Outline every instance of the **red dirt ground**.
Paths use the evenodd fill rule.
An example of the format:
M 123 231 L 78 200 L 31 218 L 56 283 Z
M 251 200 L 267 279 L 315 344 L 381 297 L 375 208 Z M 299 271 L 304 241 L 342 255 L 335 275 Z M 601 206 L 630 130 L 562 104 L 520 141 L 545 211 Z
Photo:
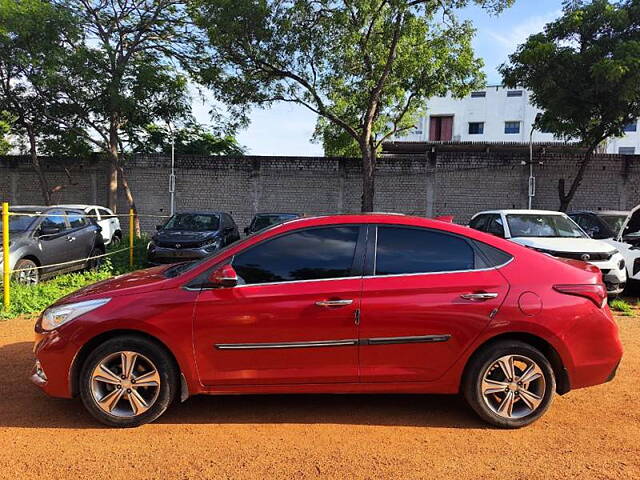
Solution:
M 130 430 L 106 429 L 92 420 L 77 400 L 49 399 L 27 380 L 32 366 L 32 321 L 22 319 L 0 322 L 0 479 L 130 479 L 291 478 L 348 478 L 565 479 L 640 479 L 640 316 L 619 318 L 626 356 L 613 383 L 557 396 L 548 414 L 529 428 L 513 431 L 496 430 L 481 423 L 459 397 L 413 395 L 196 397 L 174 407 L 155 423 Z

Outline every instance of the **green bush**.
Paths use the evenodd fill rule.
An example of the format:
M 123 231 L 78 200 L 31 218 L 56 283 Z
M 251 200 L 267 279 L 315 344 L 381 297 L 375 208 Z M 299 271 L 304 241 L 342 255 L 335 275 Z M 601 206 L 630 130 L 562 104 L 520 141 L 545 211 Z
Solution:
M 634 314 L 632 305 L 626 301 L 621 299 L 615 299 L 610 302 L 610 306 L 612 310 L 622 313 L 622 315 L 627 316 L 633 316 Z
M 134 241 L 134 264 L 132 269 L 129 265 L 129 249 L 106 256 L 100 268 L 92 271 L 84 271 L 60 275 L 33 286 L 23 285 L 15 283 L 11 283 L 11 305 L 9 311 L 5 311 L 0 307 L 0 319 L 14 318 L 18 316 L 40 312 L 62 297 L 88 285 L 131 271 L 145 268 L 146 256 L 147 236 Z M 107 248 L 107 254 L 128 247 L 129 238 L 124 238 L 119 248 Z

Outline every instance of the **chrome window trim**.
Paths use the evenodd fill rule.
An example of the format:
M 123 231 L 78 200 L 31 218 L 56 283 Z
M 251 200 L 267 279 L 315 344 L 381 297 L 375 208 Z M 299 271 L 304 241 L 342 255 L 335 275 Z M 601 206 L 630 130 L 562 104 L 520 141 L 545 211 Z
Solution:
M 463 273 L 482 272 L 500 269 L 513 261 L 515 257 L 512 257 L 504 263 L 496 266 L 476 269 L 457 270 L 449 271 L 423 272 L 412 273 L 392 274 L 387 274 L 385 275 L 381 274 L 367 275 L 363 278 L 377 278 L 375 277 L 383 278 L 412 276 L 444 274 Z

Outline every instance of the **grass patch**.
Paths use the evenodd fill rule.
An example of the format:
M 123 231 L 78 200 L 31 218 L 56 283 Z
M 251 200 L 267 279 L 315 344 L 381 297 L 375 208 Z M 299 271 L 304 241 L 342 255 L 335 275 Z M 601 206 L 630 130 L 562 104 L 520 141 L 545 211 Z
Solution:
M 613 299 L 610 304 L 611 309 L 622 314 L 624 316 L 634 316 L 633 306 L 625 300 L 621 299 Z
M 7 312 L 0 307 L 0 319 L 8 319 L 28 314 L 38 313 L 62 297 L 88 285 L 128 272 L 146 267 L 146 246 L 149 238 L 144 237 L 134 242 L 134 264 L 132 269 L 129 265 L 129 251 L 119 252 L 105 258 L 99 269 L 91 271 L 83 271 L 61 275 L 33 286 L 22 285 L 15 283 L 11 283 L 11 303 L 10 308 Z M 119 248 L 108 248 L 107 253 L 115 251 L 128 245 L 129 238 L 125 238 Z

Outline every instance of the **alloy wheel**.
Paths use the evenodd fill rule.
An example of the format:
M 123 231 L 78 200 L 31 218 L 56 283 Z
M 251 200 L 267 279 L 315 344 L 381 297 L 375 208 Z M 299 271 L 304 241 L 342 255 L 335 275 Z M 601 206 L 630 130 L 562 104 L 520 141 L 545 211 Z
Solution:
M 160 391 L 160 376 L 156 367 L 149 359 L 140 353 L 129 351 L 120 351 L 109 355 L 99 362 L 94 369 L 91 376 L 91 392 L 96 405 L 104 412 L 110 415 L 118 417 L 134 417 L 142 414 L 151 408 L 157 399 Z
M 538 364 L 526 356 L 520 355 L 505 355 L 490 364 L 482 376 L 481 390 L 483 399 L 487 406 L 496 414 L 502 417 L 510 419 L 522 418 L 536 411 L 542 403 L 545 395 L 546 385 L 544 373 Z

